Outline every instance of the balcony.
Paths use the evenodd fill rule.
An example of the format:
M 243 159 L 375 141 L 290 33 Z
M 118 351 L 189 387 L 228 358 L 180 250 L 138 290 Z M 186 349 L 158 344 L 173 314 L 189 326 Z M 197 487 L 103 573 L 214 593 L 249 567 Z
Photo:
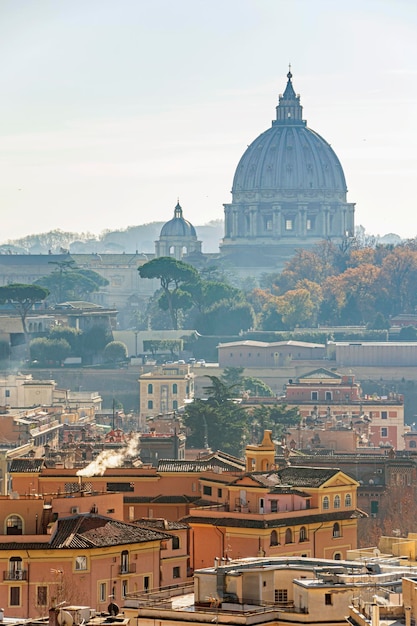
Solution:
M 122 564 L 119 568 L 119 575 L 123 575 L 134 574 L 136 573 L 136 563 L 132 563 L 134 564 Z
M 27 570 L 17 570 L 13 571 L 7 571 L 3 572 L 3 580 L 6 581 L 18 581 L 27 580 Z

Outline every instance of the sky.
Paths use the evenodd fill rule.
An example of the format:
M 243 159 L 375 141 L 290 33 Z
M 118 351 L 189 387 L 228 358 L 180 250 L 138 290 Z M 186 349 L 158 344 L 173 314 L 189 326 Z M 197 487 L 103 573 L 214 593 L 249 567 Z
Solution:
M 272 124 L 279 94 L 284 92 L 289 63 L 307 124 L 330 143 L 343 165 L 348 187 L 348 201 L 356 203 L 356 223 L 375 236 L 393 232 L 403 237 L 417 236 L 416 180 L 417 176 L 417 3 L 408 0 L 0 0 L 0 242 L 57 229 L 94 234 L 172 218 L 178 198 L 186 218 L 196 226 L 223 218 L 223 204 L 231 201 L 231 186 L 237 163 L 248 145 Z

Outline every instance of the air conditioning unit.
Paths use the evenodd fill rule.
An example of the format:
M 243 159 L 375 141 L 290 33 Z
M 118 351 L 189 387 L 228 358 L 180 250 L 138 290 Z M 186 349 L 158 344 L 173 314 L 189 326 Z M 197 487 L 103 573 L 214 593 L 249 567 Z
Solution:
M 71 514 L 79 514 L 80 510 L 79 512 L 79 507 L 77 506 L 73 506 L 75 507 L 71 507 Z

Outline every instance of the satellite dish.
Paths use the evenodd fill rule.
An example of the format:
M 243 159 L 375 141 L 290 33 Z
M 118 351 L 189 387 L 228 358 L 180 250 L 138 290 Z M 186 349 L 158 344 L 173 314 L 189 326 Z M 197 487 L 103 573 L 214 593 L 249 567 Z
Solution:
M 60 610 L 57 616 L 57 621 L 59 625 L 60 626 L 73 626 L 74 621 L 72 616 L 69 612 L 64 610 Z
M 119 607 L 116 603 L 112 602 L 108 605 L 108 613 L 113 616 L 117 616 L 119 613 Z

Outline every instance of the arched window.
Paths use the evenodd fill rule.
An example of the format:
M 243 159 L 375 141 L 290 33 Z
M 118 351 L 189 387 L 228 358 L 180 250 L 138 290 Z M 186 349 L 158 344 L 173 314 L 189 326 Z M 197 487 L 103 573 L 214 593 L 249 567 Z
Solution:
M 11 557 L 9 561 L 9 579 L 12 580 L 23 580 L 22 561 L 21 557 Z
M 172 392 L 173 394 L 177 394 L 178 392 L 178 386 L 175 382 L 172 387 Z
M 334 498 L 334 507 L 335 509 L 339 509 L 341 504 L 340 496 L 338 495 L 337 494 Z
M 288 544 L 293 542 L 293 534 L 291 529 L 289 528 L 287 528 L 285 532 L 285 543 Z
M 345 495 L 345 507 L 349 507 L 352 506 L 352 500 L 350 492 Z
M 7 518 L 6 523 L 6 535 L 23 535 L 23 525 L 22 518 L 16 515 L 12 515 Z
M 149 383 L 151 384 L 148 384 L 148 394 L 153 394 L 153 384 Z
M 341 537 L 340 525 L 336 521 L 333 526 L 333 538 L 337 538 Z
M 270 538 L 270 545 L 273 546 L 277 546 L 278 544 L 278 535 L 276 531 L 274 529 L 271 533 Z
M 121 573 L 124 574 L 129 573 L 129 553 L 127 550 L 123 550 L 121 554 Z
M 334 560 L 341 560 L 341 553 L 337 552 L 336 552 L 333 557 Z
M 148 409 L 153 409 L 153 402 L 152 400 L 148 400 Z
M 323 509 L 329 509 L 329 500 L 328 496 L 324 496 L 323 501 Z
M 302 542 L 307 541 L 307 531 L 305 526 L 303 526 L 300 528 L 299 535 L 299 541 Z
M 178 402 L 179 401 L 175 400 L 173 402 L 173 410 L 177 410 L 178 408 Z

